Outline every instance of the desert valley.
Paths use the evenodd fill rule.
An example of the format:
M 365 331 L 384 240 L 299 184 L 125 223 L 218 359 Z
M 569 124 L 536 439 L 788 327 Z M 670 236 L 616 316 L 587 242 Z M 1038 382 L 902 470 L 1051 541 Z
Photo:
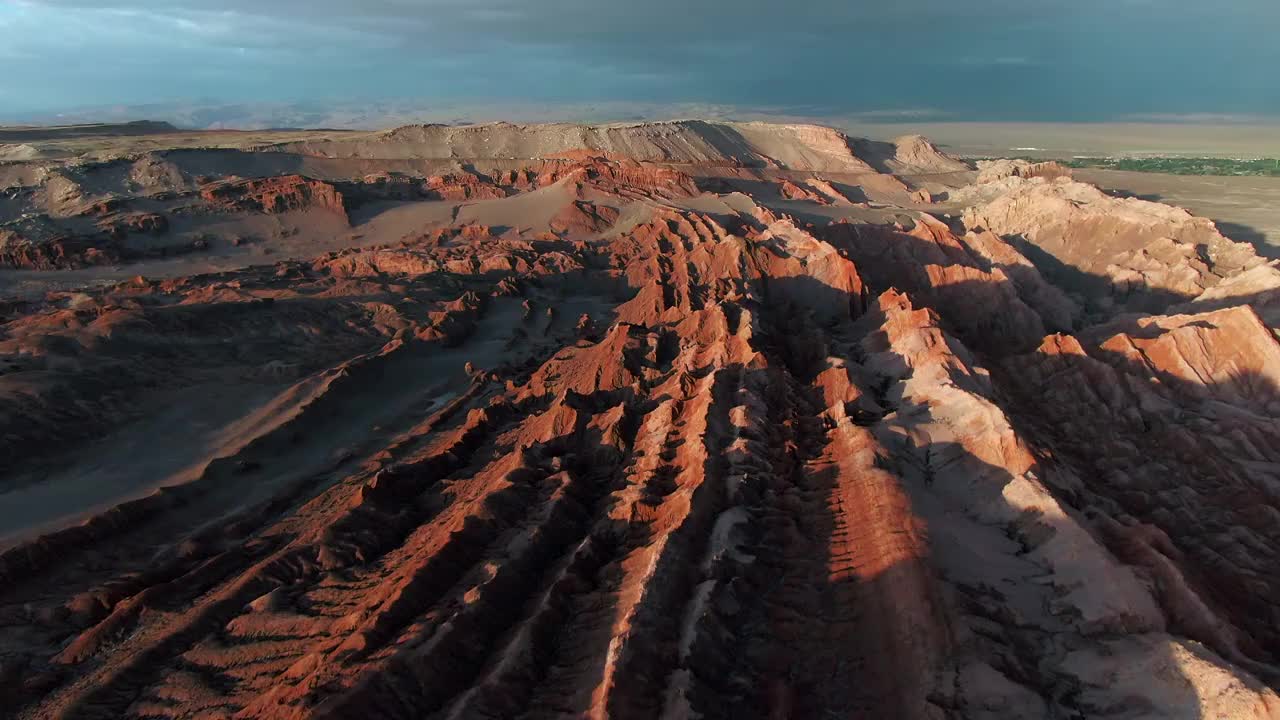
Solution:
M 1264 243 L 1181 208 L 1097 187 L 1154 181 L 1024 159 L 961 160 L 920 135 L 873 142 L 818 125 L 675 121 L 594 125 L 412 125 L 385 131 L 183 131 L 158 123 L 4 130 L 0 185 L 0 715 L 18 718 L 1187 718 L 1280 718 L 1280 262 Z

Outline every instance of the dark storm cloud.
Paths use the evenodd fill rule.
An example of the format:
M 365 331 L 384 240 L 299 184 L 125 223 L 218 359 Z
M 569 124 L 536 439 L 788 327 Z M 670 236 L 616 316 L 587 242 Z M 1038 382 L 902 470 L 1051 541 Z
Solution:
M 1267 29 L 1280 28 L 1280 4 L 1272 0 L 1230 0 L 1213 4 L 1186 0 L 939 0 L 766 2 L 762 0 L 428 0 L 221 2 L 122 0 L 106 3 L 49 0 L 0 2 L 0 30 L 9 42 L 0 59 L 18 70 L 0 90 L 0 101 L 33 107 L 207 97 L 252 101 L 344 97 L 502 98 L 544 100 L 700 101 L 762 106 L 804 106 L 838 112 L 876 112 L 935 106 L 961 117 L 1097 118 L 1139 113 L 1278 113 L 1280 102 L 1270 71 L 1280 57 Z

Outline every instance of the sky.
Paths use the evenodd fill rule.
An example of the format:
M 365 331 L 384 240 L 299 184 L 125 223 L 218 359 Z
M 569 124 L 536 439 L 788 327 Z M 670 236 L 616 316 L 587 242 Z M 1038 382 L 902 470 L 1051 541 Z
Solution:
M 885 120 L 1083 120 L 1280 117 L 1280 0 L 558 0 L 219 0 L 0 0 L 0 115 L 9 117 L 99 106 L 177 103 L 349 103 L 412 99 L 424 103 L 589 102 L 700 103 L 819 116 L 847 114 Z

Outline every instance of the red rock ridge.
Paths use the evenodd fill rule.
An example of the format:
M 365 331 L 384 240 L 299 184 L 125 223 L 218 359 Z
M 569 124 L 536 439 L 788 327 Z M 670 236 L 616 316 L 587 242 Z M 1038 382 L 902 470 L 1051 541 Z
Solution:
M 250 211 L 274 214 L 316 208 L 347 216 L 342 194 L 331 184 L 297 175 L 286 175 L 270 178 L 219 181 L 203 186 L 200 190 L 200 197 L 214 207 L 224 212 Z

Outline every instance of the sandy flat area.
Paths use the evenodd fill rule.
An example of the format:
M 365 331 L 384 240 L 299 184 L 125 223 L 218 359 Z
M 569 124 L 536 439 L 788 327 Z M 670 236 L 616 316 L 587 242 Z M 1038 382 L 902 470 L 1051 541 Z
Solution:
M 1067 158 L 1074 156 L 1148 155 L 1198 157 L 1280 157 L 1280 126 L 1257 124 L 1097 123 L 1014 123 L 944 122 L 940 123 L 846 124 L 840 127 L 853 135 L 884 139 L 915 133 L 926 135 L 952 154 L 970 157 L 1022 157 Z

